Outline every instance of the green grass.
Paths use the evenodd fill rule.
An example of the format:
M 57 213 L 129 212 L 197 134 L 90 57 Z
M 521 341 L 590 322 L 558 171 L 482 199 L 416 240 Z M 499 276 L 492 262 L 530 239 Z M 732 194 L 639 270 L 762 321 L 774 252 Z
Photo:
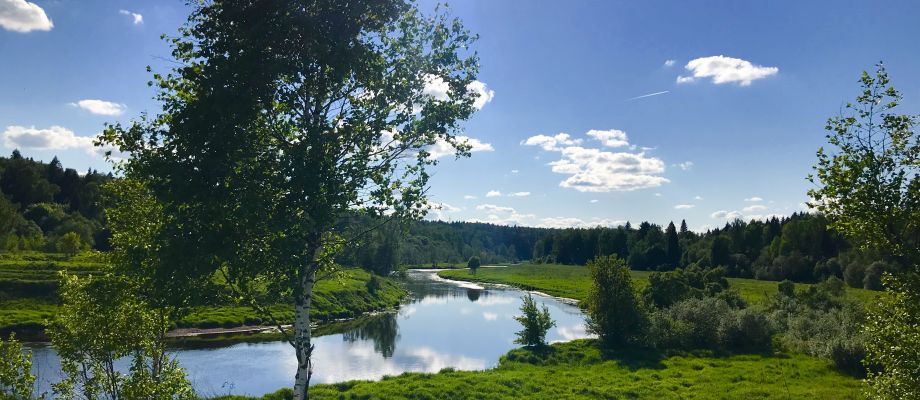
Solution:
M 106 267 L 98 253 L 86 253 L 71 257 L 59 254 L 31 252 L 29 253 L 0 253 L 0 333 L 11 331 L 35 333 L 40 332 L 57 311 L 58 299 L 57 295 L 59 271 L 78 274 L 92 274 Z M 325 321 L 343 318 L 349 318 L 368 312 L 394 308 L 406 294 L 405 290 L 392 280 L 380 277 L 381 287 L 376 293 L 370 293 L 365 286 L 371 274 L 359 269 L 349 269 L 336 278 L 318 282 L 314 291 L 313 318 L 317 321 Z M 179 323 L 179 327 L 209 328 L 269 324 L 248 307 L 229 305 L 215 305 L 196 309 Z M 280 323 L 289 323 L 293 322 L 293 309 L 291 305 L 281 304 L 271 307 Z
M 382 286 L 375 294 L 370 293 L 365 286 L 370 277 L 370 273 L 357 269 L 349 269 L 340 278 L 319 281 L 314 290 L 312 313 L 311 318 L 316 321 L 326 321 L 345 318 L 351 318 L 364 313 L 395 308 L 406 294 L 405 290 L 392 280 L 378 277 Z M 271 321 L 262 320 L 251 308 L 244 306 L 211 306 L 197 309 L 178 323 L 180 327 L 192 327 L 207 328 L 270 324 Z M 286 304 L 279 304 L 271 307 L 272 313 L 279 322 L 287 324 L 293 322 L 293 306 Z
M 529 290 L 535 290 L 556 296 L 582 300 L 587 296 L 590 283 L 587 267 L 581 266 L 550 264 L 528 264 L 503 268 L 481 268 L 473 275 L 468 269 L 444 271 L 438 273 L 442 278 L 479 282 L 506 284 Z M 736 278 L 728 278 L 731 287 L 737 289 L 745 300 L 751 303 L 761 302 L 776 292 L 779 282 Z M 881 292 L 872 291 L 861 289 L 847 288 L 847 296 L 867 303 L 876 300 Z M 640 287 L 646 285 L 650 271 L 631 271 L 635 283 Z M 795 284 L 799 288 L 810 286 L 807 284 Z
M 504 356 L 496 368 L 484 371 L 465 372 L 446 370 L 436 374 L 408 373 L 378 381 L 354 381 L 328 385 L 316 385 L 311 390 L 311 399 L 392 399 L 401 398 L 424 399 L 827 399 L 860 399 L 861 381 L 834 370 L 825 360 L 801 355 L 733 355 L 724 357 L 702 354 L 687 354 L 667 356 L 647 351 L 635 350 L 609 354 L 601 352 L 593 340 L 579 340 L 555 345 L 543 350 L 516 349 Z M 285 399 L 285 390 L 262 399 Z M 224 400 L 243 397 L 223 397 Z

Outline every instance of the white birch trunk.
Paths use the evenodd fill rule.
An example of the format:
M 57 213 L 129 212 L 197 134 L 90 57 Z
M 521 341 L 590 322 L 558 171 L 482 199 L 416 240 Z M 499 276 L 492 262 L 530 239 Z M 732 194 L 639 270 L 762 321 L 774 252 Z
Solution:
M 312 297 L 312 293 L 315 282 L 315 272 L 313 268 L 309 268 L 309 272 L 303 274 L 301 279 L 302 291 L 302 297 L 296 301 L 295 309 L 294 336 L 293 340 L 298 362 L 298 368 L 295 376 L 294 395 L 294 400 L 305 400 L 309 399 L 309 384 L 312 373 L 312 364 L 311 359 L 313 347 L 311 340 L 310 310 Z

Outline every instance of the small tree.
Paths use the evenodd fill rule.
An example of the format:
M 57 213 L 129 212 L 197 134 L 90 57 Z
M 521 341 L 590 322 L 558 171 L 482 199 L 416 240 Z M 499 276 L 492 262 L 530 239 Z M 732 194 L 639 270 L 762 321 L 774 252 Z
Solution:
M 0 341 L 0 398 L 24 399 L 28 399 L 32 398 L 33 387 L 36 377 L 31 374 L 32 359 L 32 355 L 31 351 L 25 352 L 22 349 L 21 343 L 17 341 L 13 333 L 7 341 Z
M 165 346 L 165 334 L 169 326 L 169 319 L 160 312 L 152 311 L 128 279 L 110 274 L 98 276 L 79 277 L 71 275 L 62 275 L 61 296 L 63 303 L 48 331 L 54 347 L 61 359 L 61 367 L 66 379 L 53 385 L 56 396 L 63 398 L 85 398 L 175 400 L 195 398 L 192 388 L 176 361 L 168 357 Z M 115 368 L 116 359 L 132 356 L 130 373 L 124 375 Z
M 895 113 L 895 109 L 902 100 L 901 94 L 892 86 L 884 66 L 880 62 L 874 75 L 864 71 L 860 79 L 862 91 L 854 103 L 847 103 L 844 113 L 828 120 L 826 136 L 831 148 L 818 150 L 815 171 L 808 179 L 818 187 L 809 191 L 812 206 L 829 217 L 832 228 L 843 234 L 861 249 L 886 255 L 906 269 L 895 270 L 884 279 L 889 296 L 880 297 L 880 304 L 872 309 L 866 325 L 867 347 L 866 366 L 878 365 L 882 368 L 871 371 L 867 379 L 869 387 L 868 397 L 882 399 L 920 398 L 920 335 L 917 328 L 920 324 L 920 161 L 920 137 L 915 130 L 920 120 L 920 116 Z M 860 287 L 865 283 L 864 270 L 857 276 L 851 273 L 852 264 L 845 274 L 848 285 Z
M 516 333 L 517 337 L 514 342 L 515 343 L 530 347 L 537 347 L 545 345 L 545 337 L 548 330 L 557 324 L 551 319 L 549 311 L 545 304 L 542 306 L 542 310 L 537 307 L 531 295 L 529 294 L 522 298 L 523 302 L 521 309 L 522 315 L 513 317 L 523 326 L 522 330 Z
M 68 232 L 59 238 L 56 244 L 57 250 L 72 257 L 77 254 L 77 253 L 84 248 L 82 239 L 79 234 L 72 232 Z
M 645 318 L 635 288 L 632 283 L 629 269 L 623 260 L 615 256 L 606 256 L 597 258 L 588 264 L 592 281 L 590 289 L 585 301 L 587 313 L 587 325 L 589 331 L 598 335 L 604 345 L 613 347 L 625 345 L 637 339 L 643 330 Z
M 471 273 L 475 274 L 477 270 L 480 266 L 481 265 L 480 258 L 477 256 L 473 256 L 468 260 L 467 267 L 470 269 Z

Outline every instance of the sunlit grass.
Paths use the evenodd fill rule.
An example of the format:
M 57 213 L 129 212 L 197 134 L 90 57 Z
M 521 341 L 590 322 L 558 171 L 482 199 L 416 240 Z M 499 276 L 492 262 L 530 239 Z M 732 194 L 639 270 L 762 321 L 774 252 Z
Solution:
M 439 276 L 450 279 L 514 285 L 521 288 L 543 292 L 551 295 L 581 300 L 587 296 L 590 280 L 587 267 L 581 266 L 550 264 L 528 264 L 503 268 L 481 268 L 474 274 L 467 269 L 438 272 Z M 737 289 L 745 300 L 751 303 L 761 302 L 776 293 L 779 282 L 749 279 L 729 278 L 731 287 Z M 863 289 L 847 288 L 846 295 L 864 302 L 872 302 L 882 293 Z M 631 271 L 635 283 L 640 288 L 645 285 L 651 271 Z M 810 285 L 798 283 L 795 287 L 802 288 Z
M 667 356 L 648 351 L 637 350 L 604 354 L 591 339 L 553 345 L 542 351 L 516 349 L 507 354 L 493 370 L 467 372 L 447 370 L 436 374 L 408 373 L 378 381 L 353 381 L 327 385 L 316 385 L 311 390 L 311 398 L 322 399 L 599 399 L 860 399 L 861 382 L 835 370 L 825 360 L 801 355 L 735 355 L 725 356 L 683 354 Z M 280 399 L 290 392 L 286 390 L 265 398 Z

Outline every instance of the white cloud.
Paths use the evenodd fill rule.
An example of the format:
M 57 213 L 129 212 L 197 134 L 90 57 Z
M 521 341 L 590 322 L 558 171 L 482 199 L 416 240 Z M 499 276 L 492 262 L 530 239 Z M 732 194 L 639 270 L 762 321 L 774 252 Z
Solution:
M 701 200 L 704 198 L 700 196 L 696 196 L 695 195 L 694 200 Z
M 435 159 L 456 154 L 455 148 L 449 143 L 443 140 L 438 140 L 435 144 L 426 149 L 430 154 L 430 158 Z M 458 142 L 467 144 L 471 146 L 470 151 L 471 153 L 478 152 L 489 152 L 494 151 L 492 144 L 484 143 L 478 139 L 465 136 L 457 136 L 456 138 Z
M 767 207 L 763 205 L 756 204 L 746 207 L 744 207 L 743 210 L 745 212 L 752 212 L 759 211 L 767 209 Z
M 679 204 L 674 206 L 675 209 L 690 209 L 695 207 L 695 205 L 687 204 Z
M 593 199 L 589 201 L 590 203 L 595 204 L 593 203 L 598 203 L 599 200 L 595 199 Z
M 672 67 L 674 64 L 675 66 L 676 61 L 672 59 L 669 59 L 665 61 L 664 64 L 665 67 Z
M 96 115 L 115 116 L 123 114 L 126 107 L 125 105 L 97 99 L 85 99 L 75 102 L 77 103 L 69 103 L 73 106 L 78 107 Z
M 470 195 L 466 195 L 465 194 L 464 199 L 468 200 L 472 200 L 477 198 L 476 196 Z
M 429 96 L 438 101 L 445 101 L 449 99 L 449 94 L 450 88 L 449 83 L 439 76 L 431 74 L 428 74 L 423 78 L 424 82 L 424 86 L 422 92 L 423 95 Z
M 753 197 L 752 197 L 744 199 L 745 202 L 760 202 L 764 200 L 760 197 L 755 196 Z
M 654 193 L 654 196 L 657 197 L 662 197 L 662 194 L 660 193 Z
M 15 32 L 24 33 L 35 31 L 48 31 L 52 29 L 54 25 L 41 7 L 33 3 L 23 0 L 0 0 L 0 27 L 6 30 Z
M 111 151 L 116 154 L 116 158 L 120 157 L 114 149 L 96 147 L 93 143 L 96 137 L 76 136 L 74 132 L 60 126 L 52 126 L 46 129 L 38 129 L 34 127 L 8 126 L 0 135 L 6 148 L 12 148 L 46 150 L 82 150 L 89 154 L 102 155 L 107 151 Z
M 498 319 L 498 315 L 497 313 L 489 312 L 483 312 L 482 315 L 485 320 L 489 321 L 493 321 Z
M 449 83 L 439 76 L 429 74 L 424 77 L 424 86 L 422 94 L 429 96 L 434 99 L 440 101 L 445 101 L 449 99 L 450 95 L 450 87 Z M 467 90 L 477 94 L 473 104 L 476 109 L 481 109 L 494 98 L 495 94 L 493 90 L 489 89 L 486 84 L 478 80 L 474 80 L 467 85 Z
M 523 192 L 517 192 L 511 193 L 506 196 L 510 197 L 525 197 L 530 196 L 531 193 L 526 191 L 521 191 Z
M 562 149 L 562 159 L 550 163 L 553 172 L 562 174 L 573 175 L 559 183 L 561 187 L 571 188 L 583 192 L 599 192 L 628 191 L 659 186 L 670 181 L 658 175 L 664 172 L 664 164 L 659 158 L 647 157 L 642 153 L 637 154 L 622 152 L 616 153 L 574 146 Z
M 521 145 L 538 146 L 547 151 L 559 151 L 562 158 L 549 164 L 554 172 L 571 176 L 559 183 L 561 187 L 571 188 L 583 192 L 597 192 L 628 191 L 659 186 L 670 181 L 659 175 L 664 172 L 665 164 L 659 159 L 647 156 L 643 153 L 611 152 L 579 146 L 581 140 L 572 138 L 567 134 L 561 133 L 554 136 L 540 135 L 533 136 L 521 142 Z M 625 132 L 616 130 L 601 131 L 592 130 L 586 134 L 608 146 L 629 146 Z
M 677 83 L 689 83 L 701 78 L 711 78 L 712 83 L 719 84 L 738 82 L 740 86 L 748 86 L 755 80 L 762 79 L 778 73 L 779 69 L 776 67 L 766 67 L 752 64 L 751 62 L 744 60 L 720 55 L 700 58 L 692 60 L 686 64 L 685 69 L 691 72 L 692 76 L 678 76 Z
M 450 214 L 453 214 L 462 211 L 462 208 L 456 207 L 446 203 L 440 202 L 430 203 L 430 215 L 436 220 L 440 220 L 444 221 L 451 220 Z
M 473 104 L 476 109 L 482 109 L 485 105 L 487 103 L 491 102 L 494 97 L 494 91 L 487 88 L 486 84 L 477 80 L 473 80 L 470 84 L 467 85 L 467 89 L 475 93 L 477 93 L 477 97 Z
M 609 130 L 588 130 L 587 135 L 601 142 L 604 146 L 611 147 L 621 147 L 629 145 L 626 133 L 620 130 L 613 129 Z
M 728 219 L 732 220 L 737 219 L 743 217 L 742 213 L 735 211 L 731 211 L 719 210 L 711 214 L 711 217 L 717 219 Z
M 599 219 L 583 220 L 579 218 L 571 217 L 549 217 L 547 218 L 542 218 L 540 223 L 536 226 L 546 228 L 591 228 L 600 226 L 605 227 L 615 227 L 625 224 L 626 221 L 621 220 L 603 219 Z
M 558 146 L 572 146 L 581 144 L 582 140 L 580 139 L 573 139 L 568 133 L 560 133 L 553 136 L 542 135 L 542 134 L 530 137 L 521 142 L 522 145 L 535 146 L 539 146 L 546 151 L 558 151 L 562 149 Z
M 678 167 L 685 171 L 690 170 L 694 165 L 695 164 L 691 161 L 687 161 L 677 164 Z
M 486 193 L 486 197 L 499 197 L 501 196 L 501 192 L 496 190 L 490 190 L 490 191 Z
M 533 214 L 524 214 L 517 212 L 514 208 L 510 207 L 499 206 L 492 204 L 481 204 L 476 207 L 477 210 L 488 212 L 486 219 L 476 219 L 468 220 L 468 222 L 476 222 L 489 223 L 499 225 L 508 225 L 512 226 L 519 225 L 532 225 L 532 221 L 537 217 Z
M 485 211 L 495 213 L 511 213 L 515 212 L 515 209 L 511 207 L 498 206 L 493 204 L 481 204 L 475 207 L 478 210 Z
M 126 15 L 132 17 L 134 25 L 138 25 L 143 23 L 143 17 L 141 14 L 122 9 L 123 10 L 119 10 L 119 14 Z
M 518 174 L 519 172 L 519 170 L 515 169 L 511 170 L 511 173 L 514 174 Z

